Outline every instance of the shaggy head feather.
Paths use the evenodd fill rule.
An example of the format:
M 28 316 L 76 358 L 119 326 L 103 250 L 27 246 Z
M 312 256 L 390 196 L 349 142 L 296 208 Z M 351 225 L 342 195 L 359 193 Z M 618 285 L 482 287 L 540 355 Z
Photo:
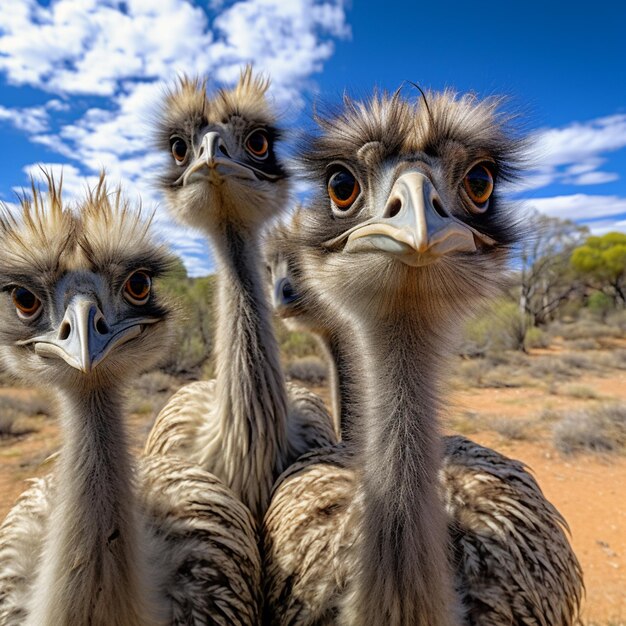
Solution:
M 496 99 L 481 101 L 472 96 L 460 96 L 447 91 L 442 93 L 428 93 L 418 103 L 411 103 L 399 95 L 376 95 L 364 103 L 345 98 L 342 110 L 318 116 L 319 132 L 306 138 L 301 145 L 301 169 L 316 191 L 311 207 L 303 212 L 292 245 L 301 251 L 301 275 L 310 277 L 312 287 L 331 309 L 344 308 L 338 298 L 349 297 L 348 308 L 388 310 L 414 310 L 418 307 L 434 316 L 455 310 L 465 316 L 468 306 L 482 296 L 491 295 L 501 286 L 504 266 L 509 251 L 524 233 L 515 207 L 500 196 L 502 182 L 514 179 L 523 164 L 524 143 L 511 128 L 511 119 L 499 112 L 500 101 Z M 453 252 L 421 267 L 411 267 L 385 253 L 371 250 L 369 254 L 346 253 L 344 236 L 364 222 L 383 215 L 396 182 L 407 171 L 420 171 L 436 191 L 440 211 L 483 237 L 474 252 Z M 486 209 L 476 210 L 463 187 L 463 179 L 474 164 L 488 162 L 494 176 L 494 189 Z M 328 189 L 329 179 L 338 168 L 345 168 L 355 177 L 360 189 L 358 196 L 348 210 L 339 211 L 330 199 Z M 344 285 L 335 293 L 329 293 L 329 285 Z
M 120 377 L 130 368 L 142 370 L 155 362 L 171 332 L 171 307 L 153 292 L 145 303 L 136 306 L 124 295 L 126 280 L 139 269 L 153 279 L 165 272 L 172 263 L 172 256 L 149 236 L 149 223 L 142 220 L 140 211 L 131 209 L 119 190 L 109 195 L 103 176 L 98 185 L 74 211 L 62 201 L 61 187 L 49 176 L 47 196 L 33 187 L 33 200 L 23 199 L 19 216 L 6 210 L 0 219 L 0 339 L 2 345 L 0 356 L 12 372 L 29 380 L 34 377 L 46 386 L 62 379 L 81 385 L 107 383 L 111 376 Z M 68 304 L 75 297 L 93 298 L 109 326 L 137 317 L 150 317 L 161 321 L 145 327 L 137 338 L 121 345 L 98 367 L 88 374 L 80 372 L 60 359 L 39 355 L 30 340 L 53 333 L 63 334 L 62 326 Z M 20 315 L 15 299 L 19 290 L 27 290 L 40 304 L 32 316 Z
M 266 221 L 283 210 L 287 203 L 289 192 L 286 173 L 275 150 L 281 134 L 266 94 L 270 80 L 254 74 L 249 66 L 242 71 L 238 84 L 232 89 L 221 89 L 209 97 L 206 93 L 206 83 L 198 79 L 182 78 L 176 86 L 165 94 L 157 124 L 157 146 L 167 157 L 167 165 L 160 179 L 160 185 L 166 196 L 173 216 L 181 222 L 211 233 L 221 233 L 227 228 L 258 230 Z

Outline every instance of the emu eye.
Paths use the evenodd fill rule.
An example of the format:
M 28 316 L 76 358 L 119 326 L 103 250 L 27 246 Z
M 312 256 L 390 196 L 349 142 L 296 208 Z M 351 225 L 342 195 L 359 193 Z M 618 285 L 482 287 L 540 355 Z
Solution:
M 152 284 L 152 279 L 145 271 L 139 270 L 131 275 L 126 281 L 124 288 L 124 296 L 131 304 L 138 305 L 146 304 L 150 296 Z
M 265 158 L 268 154 L 269 150 L 269 141 L 266 132 L 261 130 L 258 130 L 251 133 L 246 140 L 245 145 L 246 149 L 255 157 L 261 159 Z
M 330 198 L 337 208 L 343 211 L 348 210 L 352 205 L 360 193 L 360 187 L 358 182 L 352 173 L 348 170 L 343 168 L 338 170 L 329 178 L 327 186 Z
M 170 141 L 171 152 L 174 158 L 180 165 L 185 159 L 188 151 L 188 147 L 186 143 L 182 138 L 178 137 L 173 137 Z
M 15 287 L 12 292 L 12 299 L 19 317 L 26 320 L 26 319 L 30 320 L 35 318 L 41 310 L 42 304 L 35 294 L 23 287 Z
M 477 164 L 472 167 L 466 175 L 463 181 L 464 188 L 472 202 L 477 205 L 476 209 L 483 210 L 487 209 L 486 204 L 493 193 L 494 185 L 494 180 L 493 175 L 489 168 L 483 164 Z

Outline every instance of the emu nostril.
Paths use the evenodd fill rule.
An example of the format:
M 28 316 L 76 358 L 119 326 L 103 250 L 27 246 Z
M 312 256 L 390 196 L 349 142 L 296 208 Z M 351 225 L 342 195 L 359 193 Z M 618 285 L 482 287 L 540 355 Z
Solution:
M 59 331 L 58 338 L 61 340 L 66 340 L 69 336 L 71 331 L 71 327 L 69 323 L 70 322 L 64 321 L 61 325 Z
M 230 158 L 230 156 L 225 146 L 224 146 L 220 144 L 219 147 L 219 151 L 225 156 L 229 158 Z
M 103 317 L 101 317 L 96 320 L 95 326 L 96 330 L 101 334 L 106 334 L 109 330 L 109 328 L 105 321 Z
M 434 197 L 432 200 L 432 205 L 434 209 L 440 216 L 445 218 L 448 217 L 448 216 L 445 211 L 441 202 L 438 197 Z
M 400 198 L 393 198 L 388 204 L 386 208 L 385 217 L 392 218 L 396 216 L 400 211 L 402 207 L 402 203 Z

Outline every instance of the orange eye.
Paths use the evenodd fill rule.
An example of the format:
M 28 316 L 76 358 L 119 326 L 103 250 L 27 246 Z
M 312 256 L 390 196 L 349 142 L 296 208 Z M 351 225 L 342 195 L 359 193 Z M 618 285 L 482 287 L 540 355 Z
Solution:
M 182 139 L 178 137 L 173 137 L 170 142 L 172 154 L 174 158 L 178 163 L 182 163 L 185 159 L 187 154 L 188 148 L 186 142 Z
M 327 185 L 330 198 L 337 208 L 342 210 L 346 210 L 350 208 L 360 193 L 360 187 L 358 182 L 352 173 L 346 169 L 340 169 L 333 174 L 330 178 Z
M 137 305 L 142 305 L 147 302 L 151 292 L 152 280 L 150 276 L 144 271 L 139 270 L 133 273 L 127 280 L 124 286 L 124 297 L 131 303 Z
M 489 169 L 483 164 L 477 164 L 471 168 L 464 178 L 463 182 L 465 190 L 472 201 L 478 205 L 482 205 L 486 203 L 492 195 L 494 187 L 494 182 L 493 175 Z
M 245 144 L 247 150 L 254 156 L 258 158 L 265 158 L 269 151 L 269 139 L 264 131 L 257 130 L 251 133 L 248 137 Z
M 15 287 L 12 292 L 12 299 L 17 311 L 19 317 L 23 319 L 31 319 L 35 317 L 40 310 L 42 305 L 41 301 L 30 291 L 23 287 Z

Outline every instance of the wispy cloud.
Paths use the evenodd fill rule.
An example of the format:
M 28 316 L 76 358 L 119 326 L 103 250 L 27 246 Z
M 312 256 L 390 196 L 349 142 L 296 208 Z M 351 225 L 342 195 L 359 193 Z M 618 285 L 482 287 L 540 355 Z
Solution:
M 563 219 L 586 221 L 626 214 L 626 199 L 613 195 L 572 194 L 551 197 L 537 198 L 526 201 L 529 206 L 549 215 Z
M 17 129 L 29 133 L 43 133 L 49 131 L 49 114 L 45 107 L 41 106 L 36 107 L 10 108 L 0 105 L 0 122 L 8 122 Z
M 576 122 L 560 128 L 543 129 L 535 133 L 532 140 L 537 168 L 521 182 L 521 189 L 537 189 L 557 182 L 576 185 L 595 185 L 615 181 L 620 177 L 617 173 L 601 170 L 606 161 L 605 154 L 626 148 L 626 114 L 619 114 L 599 118 L 585 122 Z
M 235 82 L 242 64 L 250 62 L 273 77 L 271 92 L 277 104 L 294 117 L 303 103 L 303 93 L 311 89 L 314 75 L 322 70 L 324 62 L 333 54 L 335 39 L 351 36 L 345 13 L 345 0 L 264 0 L 212 1 L 210 13 L 188 0 L 164 0 L 158 3 L 144 0 L 52 0 L 46 7 L 35 0 L 0 3 L 0 71 L 12 85 L 26 85 L 58 96 L 41 107 L 19 108 L 0 107 L 0 123 L 4 120 L 29 135 L 30 140 L 59 155 L 58 162 L 47 164 L 57 174 L 63 166 L 66 192 L 80 194 L 86 179 L 93 181 L 104 167 L 114 182 L 122 180 L 131 195 L 139 192 L 146 203 L 159 203 L 152 180 L 162 157 L 151 152 L 149 124 L 161 93 L 163 81 L 171 83 L 179 73 L 209 75 L 212 84 Z M 207 273 L 209 261 L 204 262 L 206 247 L 199 236 L 172 225 L 160 207 L 157 221 L 193 273 Z M 25 174 L 40 177 L 40 170 L 33 165 L 25 167 Z M 62 122 L 55 114 L 65 112 Z
M 604 220 L 587 224 L 590 228 L 591 233 L 598 236 L 611 232 L 626 232 L 626 219 L 617 221 L 611 220 Z

